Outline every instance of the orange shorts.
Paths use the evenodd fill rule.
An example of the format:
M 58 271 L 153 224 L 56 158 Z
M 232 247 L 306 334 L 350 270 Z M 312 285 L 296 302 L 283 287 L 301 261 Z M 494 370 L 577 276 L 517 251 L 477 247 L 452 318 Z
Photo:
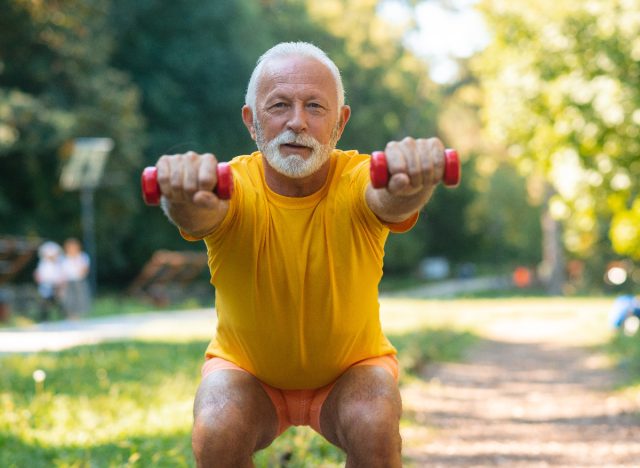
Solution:
M 278 436 L 292 425 L 305 425 L 309 426 L 322 435 L 320 424 L 320 417 L 322 406 L 338 379 L 320 388 L 314 389 L 292 390 L 285 390 L 273 387 L 263 382 L 259 381 L 274 405 L 279 422 Z M 395 355 L 386 355 L 378 357 L 370 358 L 355 363 L 350 367 L 363 366 L 378 366 L 387 370 L 398 382 L 398 362 Z M 249 373 L 244 369 L 229 361 L 218 357 L 212 357 L 207 360 L 203 366 L 201 372 L 203 378 L 212 373 L 221 370 L 234 369 Z

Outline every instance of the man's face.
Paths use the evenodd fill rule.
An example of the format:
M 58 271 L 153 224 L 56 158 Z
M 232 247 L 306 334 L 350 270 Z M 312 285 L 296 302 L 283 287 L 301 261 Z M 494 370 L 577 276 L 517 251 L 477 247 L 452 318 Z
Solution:
M 256 109 L 253 115 L 253 128 L 257 145 L 271 166 L 277 171 L 287 176 L 296 178 L 305 177 L 315 172 L 327 161 L 339 138 L 346 122 L 338 108 L 338 101 L 335 79 L 325 65 L 315 59 L 298 57 L 288 57 L 273 60 L 266 64 L 258 86 L 256 100 Z
M 329 159 L 331 152 L 335 147 L 337 140 L 337 128 L 335 128 L 334 135 L 328 144 L 323 145 L 312 136 L 302 133 L 296 133 L 290 129 L 285 130 L 271 140 L 267 140 L 260 122 L 256 119 L 254 123 L 257 146 L 272 167 L 278 172 L 292 178 L 303 178 L 315 173 Z M 281 147 L 299 147 L 299 151 L 292 149 L 288 154 L 281 151 Z M 306 157 L 302 154 L 311 150 L 310 154 Z

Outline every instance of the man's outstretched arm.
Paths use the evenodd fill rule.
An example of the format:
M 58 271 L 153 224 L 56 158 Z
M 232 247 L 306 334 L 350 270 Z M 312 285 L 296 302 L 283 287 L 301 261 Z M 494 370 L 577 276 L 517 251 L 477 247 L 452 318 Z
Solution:
M 216 170 L 218 162 L 214 155 L 209 153 L 201 155 L 193 152 L 188 153 L 161 157 L 156 164 L 158 172 L 158 181 L 162 194 L 161 206 L 170 220 L 186 233 L 194 237 L 202 237 L 216 229 L 224 218 L 229 208 L 229 203 L 217 197 L 213 190 L 217 184 L 217 177 Z
M 382 189 L 374 189 L 370 183 L 366 192 L 366 201 L 371 210 L 383 221 L 390 223 L 402 222 L 424 207 L 429 200 L 437 184 L 443 179 L 445 158 L 445 147 L 438 138 L 420 139 L 415 139 L 407 137 L 401 141 L 388 143 L 385 149 L 388 169 L 390 176 L 387 187 Z

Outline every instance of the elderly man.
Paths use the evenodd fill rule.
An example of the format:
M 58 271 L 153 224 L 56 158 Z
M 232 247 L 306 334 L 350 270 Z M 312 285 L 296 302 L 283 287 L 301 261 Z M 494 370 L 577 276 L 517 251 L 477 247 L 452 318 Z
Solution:
M 226 202 L 215 195 L 217 158 L 212 154 L 190 153 L 161 157 L 156 165 L 164 210 L 187 240 L 204 240 L 207 247 L 212 282 L 216 288 L 217 331 L 207 349 L 203 377 L 194 402 L 193 447 L 198 466 L 251 467 L 253 453 L 267 446 L 290 425 L 308 425 L 347 453 L 347 466 L 401 466 L 401 438 L 398 430 L 401 413 L 396 352 L 381 330 L 377 291 L 382 272 L 384 244 L 389 232 L 409 231 L 443 175 L 444 147 L 438 139 L 407 139 L 386 144 L 390 180 L 386 189 L 374 189 L 369 182 L 369 155 L 335 149 L 352 112 L 345 103 L 341 76 L 335 64 L 319 49 L 308 43 L 281 43 L 261 56 L 249 82 L 242 119 L 260 151 L 231 160 L 236 193 Z

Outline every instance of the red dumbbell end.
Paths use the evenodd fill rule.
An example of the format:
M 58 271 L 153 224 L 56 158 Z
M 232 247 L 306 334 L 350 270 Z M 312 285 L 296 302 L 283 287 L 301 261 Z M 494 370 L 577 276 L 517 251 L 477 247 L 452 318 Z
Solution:
M 459 185 L 461 177 L 461 167 L 460 163 L 459 156 L 456 150 L 452 149 L 445 149 L 445 164 L 443 178 L 443 182 L 445 186 L 450 187 L 456 187 Z
M 231 168 L 228 163 L 220 162 L 217 166 L 217 185 L 215 189 L 215 193 L 220 199 L 227 200 L 231 198 L 233 194 L 234 188 L 233 177 L 232 173 Z
M 141 177 L 142 198 L 147 205 L 154 206 L 159 205 L 161 196 L 161 193 L 159 185 L 157 181 L 157 168 L 153 166 L 151 167 L 146 167 L 143 171 Z
M 370 175 L 372 186 L 377 189 L 384 188 L 387 186 L 389 180 L 389 176 L 385 152 L 380 151 L 376 151 L 371 154 L 370 169 Z

